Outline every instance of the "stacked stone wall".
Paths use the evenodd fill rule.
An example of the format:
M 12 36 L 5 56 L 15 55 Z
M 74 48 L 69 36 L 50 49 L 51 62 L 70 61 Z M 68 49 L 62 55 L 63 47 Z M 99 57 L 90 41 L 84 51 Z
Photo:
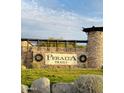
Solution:
M 88 67 L 91 68 L 100 68 L 102 66 L 103 62 L 103 32 L 97 31 L 90 31 L 92 32 L 88 32 L 88 41 L 87 50 L 86 50 L 88 54 L 88 58 L 87 63 L 88 61 Z
M 72 48 L 58 47 L 47 47 L 33 46 L 31 47 L 30 45 L 29 49 L 30 47 L 33 54 L 33 59 L 32 60 L 34 61 L 30 62 L 32 61 L 28 62 L 25 63 L 27 64 L 31 63 L 29 64 L 35 63 L 41 65 L 41 69 L 43 67 L 49 67 L 45 65 L 45 53 L 52 53 L 67 54 L 77 54 L 77 58 L 78 57 L 83 54 L 88 54 L 86 52 L 86 48 Z M 27 46 L 26 45 L 28 44 L 24 44 L 24 46 L 22 42 L 22 56 L 21 54 L 22 58 L 22 60 L 24 64 L 26 60 L 27 61 L 27 59 L 26 59 L 28 55 L 26 54 L 28 54 L 27 51 Z M 37 54 L 42 54 L 43 58 L 43 60 L 39 62 L 38 63 L 35 59 L 35 55 Z M 87 62 L 86 64 L 86 62 L 83 63 L 79 61 L 79 57 L 78 60 L 78 65 L 77 63 L 76 67 L 86 67 Z M 28 51 L 29 53 L 30 48 Z M 61 67 L 63 66 L 58 66 Z

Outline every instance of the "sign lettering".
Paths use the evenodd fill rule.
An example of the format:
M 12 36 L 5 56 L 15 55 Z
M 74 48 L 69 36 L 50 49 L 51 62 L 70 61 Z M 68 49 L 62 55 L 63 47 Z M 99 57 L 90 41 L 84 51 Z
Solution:
M 45 53 L 45 64 L 48 65 L 76 65 L 77 63 L 77 54 L 66 54 L 52 53 Z

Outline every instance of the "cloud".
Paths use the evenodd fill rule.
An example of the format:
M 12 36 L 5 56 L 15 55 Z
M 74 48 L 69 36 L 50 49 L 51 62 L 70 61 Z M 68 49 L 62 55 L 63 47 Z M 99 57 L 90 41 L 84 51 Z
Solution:
M 79 15 L 75 13 L 69 11 L 63 10 L 61 10 L 61 11 L 57 9 L 57 10 L 49 8 L 48 8 L 41 6 L 37 6 L 37 3 L 32 0 L 33 2 L 28 3 L 23 0 L 22 3 L 22 33 L 22 37 L 33 38 L 45 38 L 52 37 L 61 38 L 61 37 L 65 39 L 86 39 L 86 35 L 80 31 L 83 29 L 80 27 L 90 27 L 94 25 L 95 26 L 102 26 L 102 19 L 92 18 L 87 17 Z

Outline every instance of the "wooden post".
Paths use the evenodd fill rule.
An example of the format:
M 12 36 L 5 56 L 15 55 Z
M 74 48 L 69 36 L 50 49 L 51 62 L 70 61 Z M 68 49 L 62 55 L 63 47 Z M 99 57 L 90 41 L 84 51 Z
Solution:
M 27 53 L 29 48 L 28 43 L 28 39 L 27 41 Z
M 74 43 L 75 51 L 76 53 L 76 47 L 77 49 L 76 44 L 76 40 Z
M 58 51 L 58 41 L 56 41 L 56 51 Z
M 57 41 L 57 51 L 59 51 L 59 45 L 58 47 L 59 41 Z
M 37 43 L 38 45 L 38 52 L 40 50 L 39 46 L 40 48 L 39 39 Z
M 39 47 L 39 39 L 37 43 L 38 45 Z
M 66 51 L 67 53 L 67 41 L 65 41 L 65 45 Z
M 47 41 L 47 51 L 49 51 L 49 41 Z

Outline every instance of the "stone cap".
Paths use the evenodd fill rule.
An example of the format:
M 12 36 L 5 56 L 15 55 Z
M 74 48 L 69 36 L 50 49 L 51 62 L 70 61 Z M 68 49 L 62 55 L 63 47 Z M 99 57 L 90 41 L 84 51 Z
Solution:
M 44 41 L 49 42 L 47 41 L 52 42 L 70 42 L 83 43 L 87 43 L 87 40 L 59 40 L 55 39 L 51 40 L 47 39 L 38 39 L 34 38 L 36 39 L 32 38 L 21 38 L 21 41 Z
M 85 32 L 89 32 L 98 31 L 103 32 L 103 27 L 96 27 L 94 26 L 90 28 L 83 28 L 82 32 L 83 31 Z

